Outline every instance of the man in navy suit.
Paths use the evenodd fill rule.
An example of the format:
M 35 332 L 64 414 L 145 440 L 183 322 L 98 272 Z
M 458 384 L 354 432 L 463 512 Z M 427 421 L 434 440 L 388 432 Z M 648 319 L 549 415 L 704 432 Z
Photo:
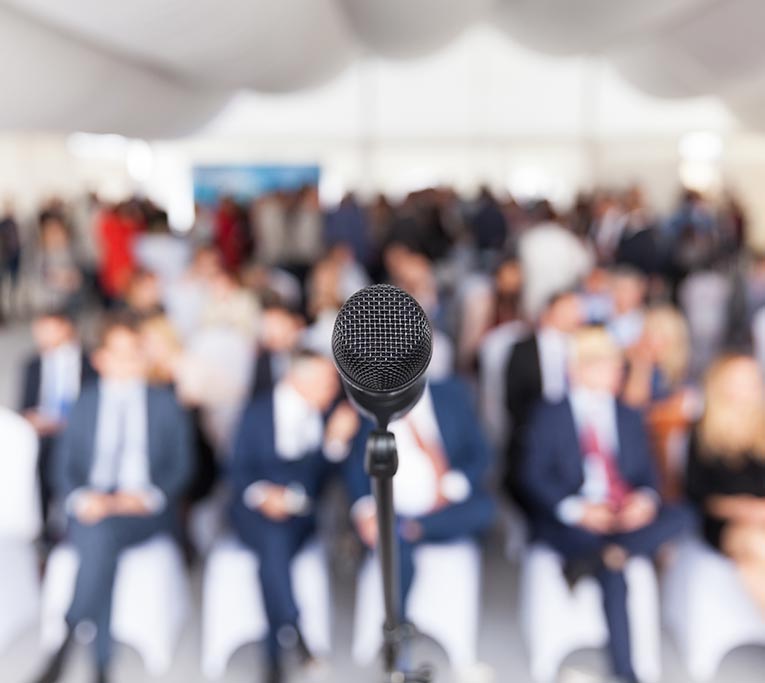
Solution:
M 550 545 L 564 557 L 569 577 L 573 580 L 581 573 L 592 573 L 601 584 L 610 639 L 610 652 L 614 672 L 620 681 L 636 681 L 631 656 L 624 566 L 630 556 L 652 556 L 667 542 L 693 525 L 687 509 L 661 504 L 651 453 L 641 415 L 616 399 L 622 376 L 623 360 L 617 345 L 604 329 L 591 327 L 578 332 L 574 337 L 569 370 L 570 390 L 562 402 L 541 404 L 532 416 L 526 437 L 519 482 L 530 505 L 529 512 L 535 538 Z
M 53 495 L 55 466 L 53 461 L 56 439 L 64 427 L 68 414 L 84 386 L 95 379 L 95 373 L 78 339 L 74 323 L 68 314 L 62 311 L 47 311 L 37 317 L 31 327 L 38 352 L 27 361 L 23 371 L 22 392 L 19 410 L 35 429 L 40 439 L 40 454 L 38 460 L 38 467 L 43 517 L 46 526 L 43 535 L 46 539 L 50 535 L 48 527 L 48 512 Z
M 336 463 L 347 455 L 347 446 L 358 429 L 358 417 L 348 404 L 339 404 L 325 425 L 325 416 L 339 395 L 340 385 L 334 365 L 326 357 L 303 351 L 293 356 L 288 372 L 270 392 L 262 393 L 245 409 L 234 445 L 229 475 L 233 493 L 231 516 L 233 527 L 242 541 L 258 554 L 259 574 L 269 626 L 266 682 L 279 683 L 284 679 L 280 641 L 288 640 L 294 642 L 303 665 L 310 665 L 315 662 L 298 627 L 299 613 L 291 582 L 290 564 L 300 548 L 316 531 L 316 507 L 325 484 L 336 467 Z
M 107 682 L 111 650 L 110 628 L 112 592 L 119 557 L 122 551 L 159 533 L 172 533 L 175 529 L 176 503 L 185 490 L 192 468 L 193 459 L 191 432 L 186 414 L 169 390 L 147 387 L 146 368 L 137 331 L 127 319 L 114 319 L 106 324 L 94 361 L 101 378 L 99 382 L 85 389 L 72 410 L 57 447 L 58 493 L 65 502 L 69 518 L 68 534 L 81 560 L 72 604 L 66 616 L 68 634 L 63 645 L 50 662 L 37 683 L 52 683 L 60 677 L 71 642 L 73 630 L 80 622 L 89 621 L 96 625 L 97 682 Z
M 460 539 L 480 537 L 493 524 L 496 514 L 495 502 L 487 491 L 487 480 L 491 464 L 491 453 L 472 403 L 467 386 L 456 378 L 430 384 L 423 396 L 407 416 L 390 424 L 389 430 L 395 435 L 399 458 L 399 469 L 394 479 L 394 500 L 398 521 L 401 574 L 401 613 L 405 615 L 406 600 L 414 579 L 414 550 L 421 544 L 446 543 Z M 372 425 L 366 420 L 355 441 L 353 453 L 347 467 L 347 480 L 353 505 L 352 514 L 362 541 L 371 549 L 377 544 L 378 532 L 375 502 L 370 493 L 370 480 L 364 469 L 365 444 Z

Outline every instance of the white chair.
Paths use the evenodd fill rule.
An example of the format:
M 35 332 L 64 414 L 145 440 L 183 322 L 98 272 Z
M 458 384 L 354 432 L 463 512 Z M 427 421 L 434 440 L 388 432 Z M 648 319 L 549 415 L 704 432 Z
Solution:
M 602 591 L 594 578 L 583 578 L 571 589 L 565 579 L 562 570 L 562 558 L 546 546 L 535 544 L 528 549 L 522 566 L 520 582 L 520 607 L 521 625 L 529 651 L 531 673 L 534 680 L 542 682 L 554 681 L 563 662 L 572 653 L 580 649 L 604 647 L 608 641 L 608 633 L 602 606 Z M 638 678 L 645 683 L 652 683 L 659 680 L 661 673 L 661 646 L 658 586 L 652 563 L 648 559 L 634 558 L 627 563 L 626 574 L 633 667 Z
M 38 443 L 36 434 L 27 421 L 9 410 L 0 408 L 0 438 L 3 444 L 3 456 L 0 460 L 0 606 L 0 653 L 28 627 L 33 625 L 39 613 L 39 572 L 33 542 L 41 527 L 40 505 L 36 471 L 37 467 Z
M 756 644 L 765 645 L 765 620 L 746 590 L 732 562 L 700 541 L 695 539 L 680 544 L 673 562 L 664 574 L 662 585 L 664 621 L 678 648 L 692 679 L 706 681 L 713 679 L 724 657 L 738 646 Z
M 157 536 L 144 543 L 128 549 L 120 557 L 115 581 L 111 629 L 113 640 L 132 646 L 140 654 L 149 673 L 156 676 L 162 675 L 168 671 L 190 609 L 190 590 L 182 557 L 176 543 L 168 536 Z M 54 550 L 50 557 L 43 585 L 41 639 L 45 651 L 55 650 L 63 640 L 66 629 L 65 616 L 73 598 L 76 576 L 80 561 L 74 547 L 62 544 Z
M 472 541 L 459 541 L 448 544 L 425 545 L 415 551 L 415 577 L 407 603 L 407 616 L 420 632 L 432 638 L 443 647 L 453 668 L 459 672 L 477 665 L 477 653 L 481 579 L 481 553 L 478 545 Z M 382 626 L 384 619 L 381 576 L 378 557 L 371 554 L 363 564 L 357 584 L 353 654 L 355 660 L 362 666 L 370 665 L 382 647 Z
M 229 661 L 237 649 L 248 643 L 261 640 L 267 636 L 268 624 L 258 577 L 258 559 L 256 554 L 231 537 L 218 541 L 208 558 L 204 573 L 202 623 L 202 670 L 209 679 L 223 678 Z M 296 600 L 301 609 L 300 626 L 309 647 L 315 654 L 326 654 L 330 652 L 331 608 L 328 565 L 324 550 L 318 540 L 306 545 L 293 560 L 292 577 Z

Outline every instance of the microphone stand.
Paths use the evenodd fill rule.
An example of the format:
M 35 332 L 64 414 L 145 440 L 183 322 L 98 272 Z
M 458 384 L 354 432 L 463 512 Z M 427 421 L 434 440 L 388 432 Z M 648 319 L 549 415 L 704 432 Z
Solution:
M 379 534 L 378 548 L 382 572 L 385 614 L 383 629 L 383 659 L 386 676 L 385 683 L 431 683 L 432 672 L 430 667 L 424 666 L 415 671 L 406 671 L 401 662 L 402 644 L 413 632 L 411 627 L 402 623 L 397 536 L 395 528 L 395 517 L 393 501 L 393 478 L 398 468 L 397 448 L 394 435 L 387 430 L 387 425 L 381 424 L 379 428 L 371 432 L 367 440 L 365 468 L 372 481 L 373 492 L 376 503 Z

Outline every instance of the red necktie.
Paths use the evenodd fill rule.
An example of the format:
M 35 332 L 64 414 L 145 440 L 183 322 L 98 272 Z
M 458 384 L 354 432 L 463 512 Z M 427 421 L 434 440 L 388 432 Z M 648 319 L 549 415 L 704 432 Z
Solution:
M 602 447 L 596 431 L 592 425 L 587 425 L 583 431 L 581 438 L 581 444 L 584 457 L 597 465 L 605 472 L 608 490 L 607 492 L 608 502 L 616 509 L 620 508 L 629 492 L 629 487 L 622 477 L 617 467 L 616 458 Z

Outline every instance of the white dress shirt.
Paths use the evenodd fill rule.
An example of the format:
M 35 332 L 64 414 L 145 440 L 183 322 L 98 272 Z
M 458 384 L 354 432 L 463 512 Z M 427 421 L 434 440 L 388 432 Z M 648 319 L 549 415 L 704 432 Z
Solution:
M 395 509 L 397 514 L 406 517 L 416 517 L 425 515 L 433 511 L 440 495 L 451 503 L 464 502 L 471 493 L 470 483 L 465 474 L 458 470 L 450 469 L 439 480 L 430 458 L 420 447 L 411 427 L 412 423 L 422 441 L 435 444 L 446 454 L 434 409 L 430 390 L 426 389 L 422 397 L 406 417 L 390 423 L 389 430 L 394 434 L 399 458 L 399 468 L 393 480 Z M 374 501 L 370 495 L 359 500 L 354 506 L 353 514 L 363 514 L 374 508 Z
M 142 381 L 130 381 L 124 382 L 101 380 L 99 388 L 99 401 L 96 427 L 94 456 L 89 478 L 89 489 L 100 491 L 119 491 L 143 496 L 146 504 L 152 512 L 159 512 L 165 505 L 165 496 L 151 481 L 149 454 L 147 388 Z M 67 502 L 67 507 L 73 511 L 83 494 L 87 492 L 87 488 L 74 491 Z
M 618 458 L 620 447 L 617 420 L 617 403 L 615 397 L 607 392 L 599 392 L 577 387 L 570 392 L 569 397 L 576 427 L 578 440 L 580 445 L 585 428 L 593 430 L 600 446 L 607 456 Z M 567 497 L 558 504 L 556 511 L 559 520 L 568 525 L 575 525 L 582 519 L 585 503 L 603 503 L 607 501 L 609 493 L 609 476 L 604 464 L 596 459 L 587 457 L 587 453 L 582 453 L 584 480 L 578 494 Z M 653 489 L 643 488 L 643 492 L 658 499 L 658 495 Z
M 41 355 L 41 379 L 39 409 L 45 415 L 53 419 L 59 420 L 65 417 L 67 409 L 76 401 L 80 391 L 82 368 L 82 351 L 78 344 L 70 343 L 56 348 Z
M 297 461 L 323 447 L 324 429 L 323 417 L 319 411 L 308 403 L 302 396 L 289 382 L 281 381 L 276 384 L 273 397 L 274 405 L 274 429 L 276 454 L 281 458 L 288 461 Z M 310 511 L 311 503 L 302 485 L 296 482 L 288 484 L 286 503 L 292 515 L 306 514 Z M 257 508 L 264 502 L 270 482 L 257 480 L 246 489 L 243 496 L 245 504 L 252 508 Z M 329 448 L 324 448 L 325 454 L 328 458 L 333 459 Z
M 569 346 L 569 336 L 556 329 L 544 326 L 537 335 L 537 339 L 542 385 L 542 392 L 545 400 L 552 402 L 558 402 L 565 396 L 567 385 Z

